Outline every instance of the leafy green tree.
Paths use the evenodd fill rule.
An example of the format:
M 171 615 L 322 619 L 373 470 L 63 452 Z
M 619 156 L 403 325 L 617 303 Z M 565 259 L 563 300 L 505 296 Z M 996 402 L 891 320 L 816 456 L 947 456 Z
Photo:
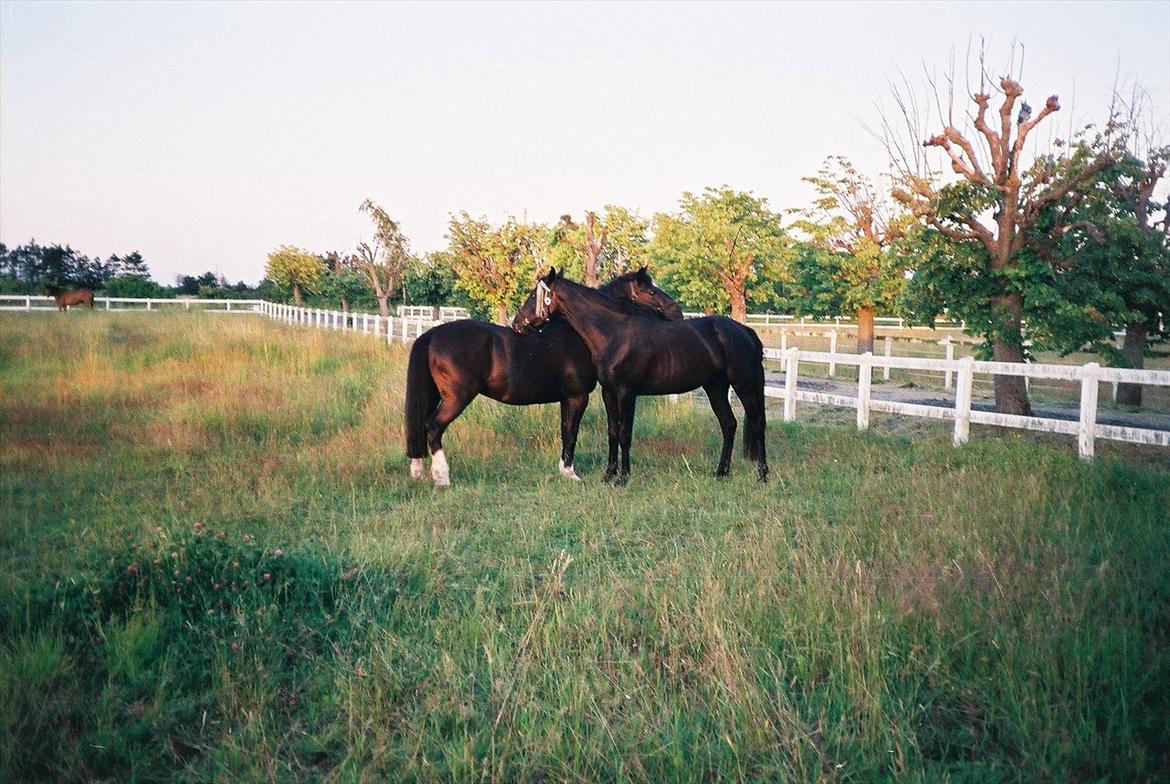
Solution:
M 1063 352 L 1078 351 L 1086 342 L 1113 364 L 1142 369 L 1149 337 L 1165 337 L 1164 314 L 1170 313 L 1170 244 L 1167 232 L 1167 206 L 1154 201 L 1153 195 L 1165 173 L 1170 154 L 1170 146 L 1149 146 L 1139 155 L 1130 150 L 1092 186 L 1048 210 L 1067 213 L 1066 228 L 1045 252 L 1053 258 L 1053 296 L 1042 312 L 1029 317 L 1048 331 L 1046 343 Z M 1123 384 L 1118 387 L 1118 402 L 1141 405 L 1141 385 Z M 1125 336 L 1121 352 L 1114 347 L 1114 329 L 1124 328 Z
M 520 223 L 510 216 L 500 227 L 494 227 L 484 219 L 473 219 L 465 211 L 458 217 L 452 216 L 449 223 L 448 240 L 457 287 L 495 314 L 496 323 L 506 324 L 508 307 L 517 308 L 534 280 L 537 269 L 543 262 L 547 228 L 532 224 Z
M 454 258 L 449 251 L 430 252 L 424 257 L 416 260 L 408 269 L 404 279 L 405 298 L 410 304 L 427 305 L 434 307 L 444 306 L 465 307 L 477 318 L 482 318 L 489 315 L 484 307 L 470 298 L 465 291 L 457 287 L 457 277 L 453 268 Z
M 325 266 L 321 258 L 294 246 L 284 245 L 269 253 L 266 269 L 266 277 L 281 288 L 292 292 L 295 305 L 302 306 L 304 301 L 303 293 L 317 293 L 325 281 Z
M 941 185 L 915 155 L 915 167 L 906 148 L 918 143 L 889 142 L 902 181 L 892 194 L 907 210 L 952 242 L 981 247 L 980 253 L 924 253 L 921 262 L 948 264 L 950 259 L 980 260 L 973 278 L 963 287 L 972 299 L 954 303 L 956 312 L 988 339 L 995 360 L 1010 362 L 1025 361 L 1023 328 L 1029 285 L 1038 279 L 1026 268 L 1025 247 L 1046 208 L 1093 181 L 1116 157 L 1111 147 L 1101 147 L 1093 157 L 1085 157 L 1081 146 L 1065 157 L 1045 156 L 1029 167 L 1026 163 L 1028 137 L 1043 120 L 1061 108 L 1057 96 L 1050 96 L 1035 117 L 1027 102 L 1019 102 L 1025 90 L 1014 78 L 1005 75 L 998 82 L 1001 97 L 997 120 L 988 117 L 992 96 L 986 89 L 986 73 L 981 91 L 971 96 L 977 110 L 974 120 L 975 142 L 949 121 L 938 134 L 921 142 L 923 146 L 944 152 L 959 180 Z M 994 384 L 998 411 L 1029 416 L 1031 407 L 1023 376 L 995 376 Z M 920 267 L 916 272 L 935 278 L 954 278 L 953 270 L 930 270 Z M 940 107 L 940 116 L 954 117 L 953 107 Z M 921 118 L 907 116 L 909 128 L 919 127 Z M 1063 230 L 1059 220 L 1047 228 L 1054 233 Z M 899 104 L 907 108 L 914 103 L 904 98 Z M 982 146 L 983 154 L 976 153 L 976 142 Z
M 185 295 L 195 296 L 200 294 L 201 289 L 217 287 L 218 281 L 217 276 L 212 272 L 208 271 L 198 276 L 184 275 L 177 276 L 176 281 L 177 293 Z
M 812 245 L 824 252 L 800 254 L 799 276 L 809 299 L 817 305 L 831 303 L 840 309 L 837 313 L 854 312 L 858 323 L 858 353 L 872 352 L 874 343 L 874 318 L 876 309 L 892 310 L 906 283 L 900 257 L 891 251 L 893 243 L 914 219 L 901 211 L 843 156 L 829 157 L 816 175 L 802 179 L 815 187 L 817 194 L 813 207 L 803 211 L 795 226 L 807 235 Z
M 648 242 L 647 237 L 648 223 L 631 210 L 613 205 L 606 205 L 601 216 L 592 211 L 586 212 L 584 224 L 576 224 L 570 215 L 562 215 L 560 221 L 552 227 L 549 240 L 549 262 L 592 287 L 596 287 L 600 281 L 621 275 L 633 268 L 647 263 Z
M 359 243 L 353 269 L 363 276 L 378 302 L 380 314 L 387 317 L 390 313 L 388 302 L 395 294 L 412 259 L 406 238 L 397 222 L 393 220 L 385 210 L 371 200 L 367 198 L 358 208 L 371 217 L 375 225 L 374 244 Z
M 730 309 L 731 317 L 742 322 L 746 319 L 747 303 L 757 285 L 764 294 L 770 293 L 773 283 L 787 276 L 793 251 L 781 225 L 781 216 L 769 209 L 765 199 L 725 186 L 719 189 L 708 187 L 699 197 L 687 191 L 681 196 L 679 213 L 655 215 L 655 231 L 649 252 L 661 273 L 664 287 L 674 291 L 689 305 L 709 312 Z
M 104 285 L 104 296 L 111 297 L 147 298 L 155 299 L 170 298 L 174 296 L 171 291 L 150 278 L 135 274 L 121 274 L 113 277 Z

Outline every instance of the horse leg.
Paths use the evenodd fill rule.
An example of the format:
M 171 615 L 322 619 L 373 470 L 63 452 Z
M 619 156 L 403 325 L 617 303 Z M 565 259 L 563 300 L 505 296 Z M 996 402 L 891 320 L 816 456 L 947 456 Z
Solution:
M 450 486 L 449 468 L 442 444 L 442 437 L 446 429 L 452 421 L 456 419 L 471 401 L 474 395 L 470 398 L 463 399 L 453 397 L 443 398 L 435 411 L 427 420 L 427 427 L 428 444 L 432 457 L 431 468 L 432 478 L 436 486 Z
M 576 473 L 573 467 L 575 448 L 581 419 L 588 405 L 590 395 L 584 394 L 566 398 L 560 403 L 561 417 L 562 452 L 559 470 L 561 475 L 573 480 L 580 481 L 580 477 Z
M 723 444 L 719 461 L 714 476 L 719 477 L 727 476 L 730 469 L 730 462 L 737 426 L 737 422 L 728 399 L 728 392 L 730 385 L 726 379 L 721 379 L 703 386 L 704 390 L 709 399 L 711 407 L 718 420 L 723 438 Z
M 608 440 L 608 458 L 607 467 L 602 481 L 608 483 L 614 480 L 618 470 L 618 451 L 620 427 L 620 412 L 617 394 L 603 386 L 602 393 L 607 416 Z
M 618 476 L 616 484 L 620 486 L 627 484 L 631 473 L 630 458 L 630 450 L 632 439 L 633 422 L 636 404 L 636 395 L 627 392 L 619 396 L 621 417 L 619 434 L 621 450 L 621 470 Z
M 766 422 L 764 398 L 761 382 L 760 389 L 743 385 L 734 389 L 744 408 L 745 414 L 744 457 L 756 461 L 758 481 L 767 481 L 769 470 L 766 457 L 766 445 L 765 432 Z

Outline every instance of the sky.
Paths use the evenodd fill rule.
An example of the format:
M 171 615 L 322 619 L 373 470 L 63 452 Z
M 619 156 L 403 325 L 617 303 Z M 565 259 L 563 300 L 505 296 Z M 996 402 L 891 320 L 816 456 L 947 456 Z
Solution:
M 1113 84 L 1142 86 L 1164 138 L 1170 130 L 1170 1 L 1048 3 L 373 3 L 59 3 L 0 0 L 0 242 L 65 243 L 90 256 L 141 251 L 157 281 L 210 270 L 233 281 L 258 282 L 269 250 L 288 243 L 317 252 L 351 249 L 373 231 L 358 205 L 371 197 L 398 220 L 416 252 L 441 249 L 451 213 L 549 222 L 609 203 L 636 209 L 645 217 L 676 208 L 682 193 L 725 184 L 763 196 L 775 210 L 806 206 L 813 192 L 800 178 L 814 174 L 828 155 L 846 155 L 871 176 L 886 170 L 885 148 L 873 135 L 893 84 L 905 80 L 919 93 L 954 60 L 963 73 L 970 50 L 987 41 L 991 69 L 1003 70 L 1014 43 L 1023 44 L 1025 98 L 1038 108 L 1054 92 L 1063 106 L 1044 139 L 1106 117 Z

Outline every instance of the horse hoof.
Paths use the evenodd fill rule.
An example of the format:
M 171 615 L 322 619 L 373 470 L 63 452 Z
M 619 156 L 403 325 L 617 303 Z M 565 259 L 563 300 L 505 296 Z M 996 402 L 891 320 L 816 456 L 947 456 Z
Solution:
M 431 473 L 435 486 L 444 487 L 450 485 L 450 480 L 449 467 L 445 457 L 444 451 L 440 449 L 433 454 L 432 458 Z
M 410 475 L 412 479 L 417 480 L 424 478 L 425 471 L 422 458 L 412 458 L 410 466 Z
M 563 460 L 559 463 L 559 473 L 564 477 L 576 481 L 582 481 L 576 473 L 572 465 L 566 467 Z
M 630 477 L 630 473 L 629 475 L 624 473 L 617 476 L 614 482 L 614 487 L 623 487 L 628 485 Z

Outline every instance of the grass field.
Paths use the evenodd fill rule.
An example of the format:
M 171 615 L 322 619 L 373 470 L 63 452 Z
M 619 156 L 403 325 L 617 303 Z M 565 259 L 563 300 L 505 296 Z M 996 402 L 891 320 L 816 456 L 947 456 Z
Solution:
M 298 330 L 248 316 L 70 313 L 0 319 L 0 781 L 81 780 L 915 781 L 1156 781 L 1170 771 L 1170 455 L 1150 450 L 1105 447 L 1096 463 L 1083 464 L 1071 442 L 977 429 L 970 445 L 955 450 L 945 428 L 858 434 L 847 425 L 769 427 L 772 482 L 759 486 L 738 456 L 729 480 L 712 479 L 719 438 L 712 414 L 691 404 L 640 403 L 631 486 L 617 490 L 600 485 L 604 417 L 596 395 L 582 430 L 578 485 L 559 478 L 556 408 L 517 409 L 478 400 L 446 436 L 455 487 L 445 490 L 409 481 L 400 433 L 405 351 L 362 336 Z

